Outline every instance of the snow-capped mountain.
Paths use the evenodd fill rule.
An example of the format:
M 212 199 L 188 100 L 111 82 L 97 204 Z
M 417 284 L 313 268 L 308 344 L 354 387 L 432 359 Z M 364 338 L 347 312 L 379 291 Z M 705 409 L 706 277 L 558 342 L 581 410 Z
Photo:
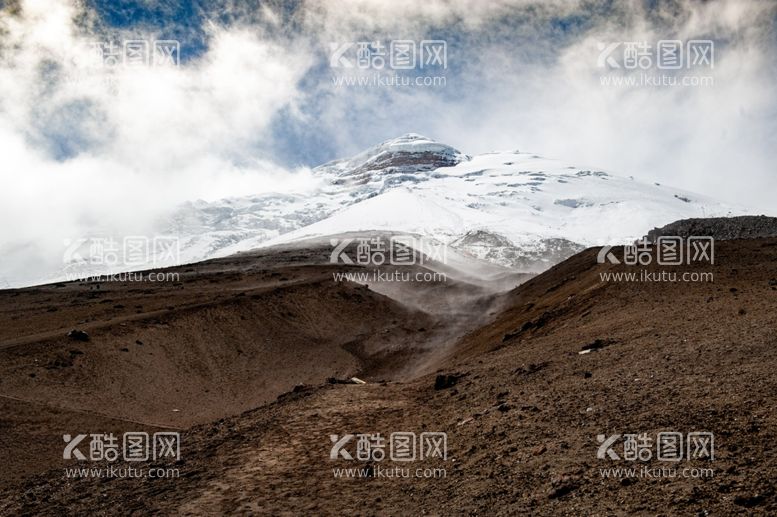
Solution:
M 685 218 L 742 215 L 748 212 L 696 194 L 588 168 L 583 168 L 517 151 L 489 153 L 471 157 L 454 148 L 414 133 L 381 143 L 349 159 L 337 160 L 312 169 L 316 185 L 306 192 L 271 193 L 209 202 L 190 202 L 176 208 L 159 226 L 158 234 L 178 237 L 181 263 L 189 263 L 271 245 L 352 232 L 380 231 L 420 236 L 454 248 L 458 254 L 528 272 L 539 272 L 588 246 L 633 242 L 652 228 Z M 65 268 L 71 275 L 74 270 L 83 276 L 110 272 L 106 268 L 83 263 Z M 135 264 L 122 270 L 140 270 L 161 264 Z M 45 278 L 51 282 L 65 277 L 62 271 Z
M 351 158 L 333 161 L 313 169 L 313 173 L 318 182 L 318 188 L 311 193 L 266 194 L 242 198 L 231 198 L 212 203 L 198 202 L 188 203 L 175 212 L 164 232 L 181 236 L 181 255 L 185 263 L 251 249 L 322 220 L 344 209 L 396 188 L 412 185 L 432 179 L 436 170 L 455 165 L 471 158 L 450 147 L 416 134 L 408 134 L 401 137 L 386 141 Z
M 233 219 L 251 214 L 260 225 L 239 231 L 233 226 L 228 236 L 232 243 L 211 251 L 217 257 L 249 249 L 330 235 L 373 230 L 417 235 L 430 238 L 478 258 L 525 271 L 539 272 L 588 246 L 632 242 L 652 228 L 681 218 L 738 215 L 746 212 L 703 196 L 659 185 L 646 183 L 521 152 L 497 152 L 470 157 L 453 148 L 413 133 L 385 142 L 350 159 L 331 162 L 313 170 L 323 187 L 312 197 L 267 196 L 261 205 L 233 199 L 200 207 L 199 212 L 228 209 Z M 220 229 L 197 236 L 215 242 Z M 244 237 L 253 230 L 258 234 Z

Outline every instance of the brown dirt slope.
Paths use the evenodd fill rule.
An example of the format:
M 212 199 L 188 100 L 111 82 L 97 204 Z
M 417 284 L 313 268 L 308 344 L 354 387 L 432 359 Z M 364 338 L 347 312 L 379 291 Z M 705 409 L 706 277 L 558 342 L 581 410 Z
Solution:
M 407 304 L 353 282 L 334 282 L 332 272 L 343 272 L 341 267 L 327 265 L 327 247 L 258 252 L 172 269 L 180 274 L 180 281 L 172 283 L 130 282 L 71 282 L 0 292 L 0 404 L 0 429 L 7 430 L 0 443 L 0 451 L 7 452 L 6 461 L 0 464 L 0 479 L 10 482 L 61 464 L 64 432 L 80 433 L 100 429 L 184 428 L 239 413 L 266 403 L 299 384 L 319 384 L 329 377 L 401 378 L 414 359 L 429 355 L 434 342 L 451 335 L 451 315 L 426 313 L 416 304 Z M 484 294 L 465 283 L 430 286 L 437 293 L 480 297 Z M 66 335 L 74 327 L 88 333 L 89 341 L 74 340 Z M 419 292 L 408 292 L 416 300 Z
M 352 385 L 320 385 L 296 390 L 268 406 L 187 430 L 182 439 L 181 477 L 174 480 L 63 480 L 61 469 L 44 473 L 0 494 L 0 514 L 57 514 L 64 512 L 107 514 L 158 512 L 164 514 L 310 514 L 405 515 L 409 514 L 580 515 L 775 515 L 777 502 L 773 480 L 777 470 L 773 446 L 777 437 L 777 239 L 717 242 L 715 265 L 670 268 L 678 274 L 713 272 L 714 282 L 602 282 L 599 273 L 630 271 L 626 266 L 596 265 L 596 249 L 586 250 L 509 293 L 505 310 L 490 322 L 462 337 L 438 373 L 454 378 L 443 389 L 435 389 L 435 373 L 409 381 Z M 684 460 L 677 468 L 713 469 L 712 477 L 656 477 L 655 470 L 668 466 L 654 459 L 637 464 L 655 475 L 620 479 L 602 477 L 602 468 L 634 466 L 622 460 L 597 459 L 597 434 L 655 433 L 706 431 L 715 434 L 715 460 Z M 385 436 L 397 431 L 446 431 L 449 458 L 411 464 L 415 467 L 446 469 L 442 478 L 385 478 L 379 468 L 404 467 L 388 460 L 370 465 L 356 461 L 330 460 L 330 434 L 379 433 Z M 370 467 L 371 476 L 352 480 L 335 477 L 333 467 Z

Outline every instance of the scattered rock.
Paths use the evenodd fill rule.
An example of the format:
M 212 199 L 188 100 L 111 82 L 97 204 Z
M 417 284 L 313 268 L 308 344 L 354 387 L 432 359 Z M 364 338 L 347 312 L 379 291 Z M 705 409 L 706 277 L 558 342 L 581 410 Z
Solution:
M 583 346 L 579 354 L 585 353 L 602 349 L 613 344 L 618 341 L 611 339 L 598 339 L 588 344 Z
M 521 332 L 532 329 L 538 329 L 544 327 L 546 323 L 548 323 L 553 316 L 548 312 L 544 312 L 535 320 L 526 322 L 521 328 Z
M 67 337 L 79 341 L 85 342 L 90 340 L 89 335 L 85 331 L 74 329 L 68 332 Z
M 454 386 L 463 375 L 464 374 L 458 373 L 454 373 L 450 374 L 438 374 L 435 379 L 434 389 L 439 390 L 446 389 Z
M 525 375 L 531 374 L 543 369 L 547 367 L 551 363 L 547 362 L 542 362 L 536 364 L 532 363 L 527 366 L 522 366 L 513 371 L 514 374 Z
M 742 506 L 748 508 L 752 508 L 761 504 L 765 499 L 764 495 L 757 494 L 752 496 L 745 496 L 739 495 L 734 498 L 734 503 L 739 506 Z
M 568 475 L 562 475 L 556 476 L 551 480 L 551 487 L 548 493 L 548 498 L 553 499 L 563 497 L 579 487 L 579 480 L 577 477 Z
M 540 444 L 532 449 L 531 453 L 535 456 L 541 455 L 547 451 L 547 447 L 543 444 Z
M 73 355 L 67 356 L 58 355 L 46 363 L 45 369 L 54 370 L 59 369 L 73 367 Z
M 340 379 L 333 377 L 327 378 L 327 383 L 332 384 L 366 384 L 366 382 L 356 377 L 352 377 L 347 379 Z
M 517 337 L 521 334 L 529 330 L 541 328 L 552 319 L 552 313 L 545 311 L 536 319 L 525 322 L 520 328 L 507 333 L 503 335 L 502 342 L 507 342 Z M 528 304 L 532 306 L 534 304 Z
M 504 413 L 509 411 L 513 408 L 512 407 L 511 405 L 505 402 L 499 404 L 496 408 L 499 411 Z

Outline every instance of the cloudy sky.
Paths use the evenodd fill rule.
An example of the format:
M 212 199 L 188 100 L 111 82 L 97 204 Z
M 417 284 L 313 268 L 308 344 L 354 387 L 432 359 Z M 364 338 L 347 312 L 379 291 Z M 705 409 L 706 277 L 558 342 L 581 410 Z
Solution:
M 314 1 L 201 0 L 186 2 L 143 0 L 0 0 L 0 181 L 0 247 L 49 242 L 61 248 L 62 236 L 81 235 L 97 226 L 128 233 L 138 232 L 179 202 L 299 188 L 309 185 L 308 168 L 358 151 L 406 132 L 418 132 L 471 154 L 512 148 L 690 190 L 776 216 L 777 148 L 777 2 L 755 0 L 691 1 L 368 0 Z M 332 67 L 332 49 L 351 43 L 437 40 L 446 42 L 446 66 L 402 71 L 407 77 L 443 76 L 445 85 L 365 86 L 335 84 L 344 77 L 390 77 L 395 70 Z M 655 45 L 660 40 L 713 40 L 714 65 L 680 70 L 628 69 L 619 60 L 628 41 Z M 113 66 L 95 60 L 95 44 L 135 41 L 180 41 L 180 64 Z M 689 75 L 708 84 L 663 86 L 602 84 L 607 79 L 664 74 L 679 80 Z M 601 61 L 608 45 L 614 44 L 615 67 Z

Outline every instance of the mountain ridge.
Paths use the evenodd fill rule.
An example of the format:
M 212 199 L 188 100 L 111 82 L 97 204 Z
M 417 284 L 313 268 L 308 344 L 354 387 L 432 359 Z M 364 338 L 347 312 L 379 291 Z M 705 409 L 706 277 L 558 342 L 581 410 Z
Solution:
M 384 141 L 349 158 L 331 161 L 311 170 L 319 184 L 309 191 L 278 192 L 227 198 L 212 202 L 199 200 L 182 204 L 158 224 L 157 234 L 178 237 L 180 249 L 178 263 L 192 263 L 267 246 L 286 244 L 295 240 L 362 231 L 377 231 L 407 234 L 450 246 L 472 257 L 524 272 L 538 273 L 588 246 L 621 244 L 638 239 L 650 229 L 681 219 L 748 214 L 745 208 L 726 205 L 708 197 L 657 184 L 651 184 L 597 169 L 576 167 L 565 162 L 519 151 L 493 152 L 472 156 L 414 132 Z M 59 281 L 74 274 L 85 276 L 149 268 L 150 263 L 111 269 L 71 263 L 41 281 Z

